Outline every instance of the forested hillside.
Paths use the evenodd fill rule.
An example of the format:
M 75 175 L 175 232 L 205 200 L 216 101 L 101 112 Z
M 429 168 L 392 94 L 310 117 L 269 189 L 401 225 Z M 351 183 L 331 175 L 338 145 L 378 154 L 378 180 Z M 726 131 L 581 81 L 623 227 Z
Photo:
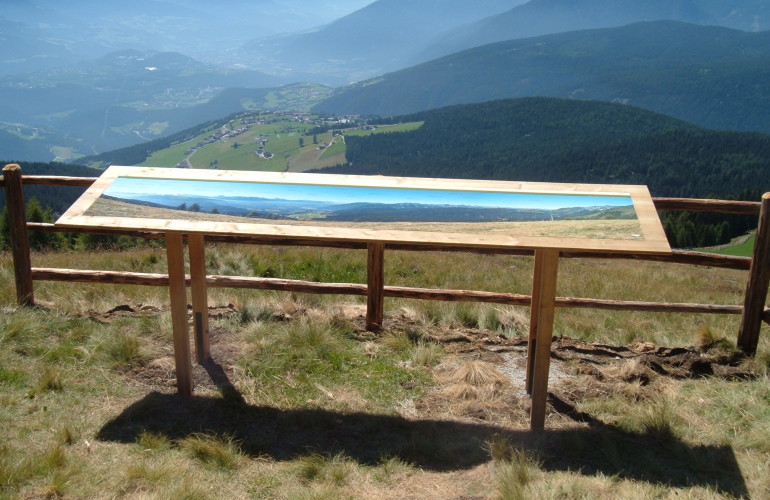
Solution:
M 624 105 L 548 98 L 524 98 L 450 107 L 399 117 L 398 121 L 424 121 L 424 125 L 415 131 L 347 138 L 347 164 L 323 170 L 334 173 L 565 182 L 636 184 L 648 185 L 654 196 L 744 198 L 758 201 L 760 191 L 770 190 L 770 136 L 765 134 L 715 131 L 701 128 L 658 114 Z M 736 218 L 731 230 L 711 228 L 711 235 L 683 237 L 680 246 L 706 245 L 748 228 Z M 676 216 L 677 225 L 706 220 L 686 214 Z
M 398 117 L 398 121 L 425 121 L 419 129 L 409 132 L 347 138 L 347 165 L 325 171 L 367 174 L 522 180 L 557 182 L 599 182 L 647 184 L 655 196 L 696 196 L 736 194 L 745 189 L 770 188 L 770 136 L 765 134 L 716 131 L 703 129 L 675 119 L 629 106 L 607 103 L 545 98 L 523 98 L 449 107 Z
M 770 32 L 750 33 L 724 28 L 699 26 L 676 22 L 662 21 L 638 23 L 618 28 L 581 31 L 501 42 L 465 51 L 340 89 L 329 99 L 316 106 L 315 110 L 335 113 L 392 116 L 457 104 L 489 101 L 493 99 L 540 96 L 622 102 L 679 118 L 708 128 L 770 132 Z

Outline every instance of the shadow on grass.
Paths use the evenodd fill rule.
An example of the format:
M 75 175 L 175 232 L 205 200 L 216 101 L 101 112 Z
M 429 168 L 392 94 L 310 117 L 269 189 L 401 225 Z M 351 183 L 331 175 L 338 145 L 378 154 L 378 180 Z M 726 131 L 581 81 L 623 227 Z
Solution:
M 693 446 L 671 436 L 629 433 L 581 415 L 583 421 L 588 420 L 588 427 L 548 430 L 541 434 L 512 430 L 490 425 L 434 420 L 412 420 L 396 416 L 361 413 L 344 413 L 311 408 L 281 409 L 249 405 L 219 371 L 218 365 L 212 362 L 205 366 L 222 391 L 222 397 L 189 397 L 153 392 L 128 407 L 99 431 L 98 439 L 126 443 L 135 442 L 144 431 L 162 435 L 172 440 L 179 440 L 196 433 L 201 433 L 233 437 L 245 454 L 287 460 L 311 454 L 333 455 L 341 453 L 362 464 L 377 465 L 383 458 L 396 457 L 427 470 L 445 471 L 469 468 L 490 460 L 488 442 L 505 440 L 515 447 L 526 450 L 539 461 L 543 471 L 577 471 L 586 475 L 598 474 L 677 487 L 703 486 L 733 497 L 748 498 L 748 492 L 732 449 L 728 446 Z

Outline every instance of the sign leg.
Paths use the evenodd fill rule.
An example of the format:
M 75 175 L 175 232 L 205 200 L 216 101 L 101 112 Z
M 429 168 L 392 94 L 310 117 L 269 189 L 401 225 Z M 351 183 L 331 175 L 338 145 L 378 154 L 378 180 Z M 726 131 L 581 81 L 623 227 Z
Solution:
M 528 374 L 530 378 L 527 385 L 531 390 L 532 403 L 530 417 L 530 427 L 532 431 L 542 431 L 544 426 L 548 384 L 555 305 L 556 285 L 558 272 L 559 250 L 549 249 L 535 251 L 535 275 L 533 293 L 533 308 L 532 315 L 535 320 L 535 335 L 533 349 L 528 355 Z M 529 371 L 531 365 L 531 375 Z
M 191 364 L 189 337 L 189 329 L 187 319 L 187 300 L 184 263 L 184 247 L 181 233 L 169 232 L 166 236 L 167 258 L 172 321 L 174 354 L 178 391 L 180 395 L 187 396 L 192 395 L 193 386 Z
M 382 326 L 384 315 L 384 251 L 385 245 L 381 242 L 368 242 L 367 273 L 367 305 L 366 328 L 369 331 L 378 331 Z
M 209 324 L 207 295 L 204 235 L 199 233 L 190 233 L 188 237 L 190 261 L 190 268 L 194 337 L 196 357 L 198 363 L 203 363 L 210 358 Z

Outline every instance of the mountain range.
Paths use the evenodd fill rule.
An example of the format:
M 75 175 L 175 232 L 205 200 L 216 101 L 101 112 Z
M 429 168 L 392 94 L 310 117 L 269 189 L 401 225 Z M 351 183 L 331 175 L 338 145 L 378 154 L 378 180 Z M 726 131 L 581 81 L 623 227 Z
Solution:
M 484 0 L 473 2 L 462 0 L 377 0 L 361 9 L 317 29 L 254 40 L 240 47 L 239 56 L 250 65 L 271 70 L 286 75 L 299 71 L 312 74 L 316 81 L 331 85 L 343 84 L 408 66 L 417 52 L 431 43 L 434 38 L 445 31 L 504 11 L 527 0 Z
M 372 0 L 315 0 L 311 9 L 305 0 L 230 0 L 226 4 L 204 0 L 133 0 L 129 2 L 107 2 L 99 0 L 0 0 L 0 75 L 46 70 L 87 59 L 95 59 L 111 52 L 130 49 L 142 51 L 179 52 L 203 61 L 225 65 L 238 64 L 231 56 L 233 49 L 254 38 L 307 29 L 328 23 L 367 5 Z
M 494 42 L 579 30 L 615 27 L 642 21 L 671 20 L 703 25 L 715 25 L 746 31 L 760 31 L 770 29 L 770 6 L 762 0 L 504 0 L 484 0 L 473 2 L 458 0 L 422 0 L 416 3 L 405 0 L 379 0 L 332 23 L 304 33 L 293 33 L 277 37 L 259 38 L 242 46 L 238 56 L 264 69 L 279 71 L 284 68 L 309 72 L 321 83 L 336 85 L 375 76 L 470 48 Z
M 393 116 L 455 104 L 481 102 L 503 98 L 541 96 L 626 103 L 682 119 L 708 128 L 770 132 L 770 32 L 751 33 L 720 27 L 709 27 L 671 21 L 638 22 L 624 27 L 578 31 L 495 43 L 464 51 L 352 85 L 336 89 L 333 96 L 317 106 L 315 110 L 344 114 Z
M 103 198 L 159 208 L 189 210 L 193 205 L 195 211 L 212 212 L 223 214 L 275 220 L 301 220 L 351 222 L 504 222 L 541 220 L 616 219 L 636 219 L 636 214 L 632 206 L 561 207 L 557 209 L 517 208 L 415 203 L 368 203 L 364 202 L 348 203 L 233 196 L 166 195 L 138 194 L 126 197 L 114 198 L 107 195 Z
M 702 25 L 722 26 L 744 31 L 760 31 L 770 29 L 770 4 L 761 0 L 603 0 L 532 0 L 526 3 L 499 14 L 449 30 L 436 37 L 418 56 L 417 60 L 422 62 L 470 48 L 500 41 L 587 29 L 617 27 L 641 21 L 672 20 Z
M 456 0 L 338 0 L 320 0 L 311 7 L 301 0 L 235 0 L 225 5 L 199 0 L 142 0 L 119 4 L 88 0 L 0 0 L 0 143 L 0 157 L 10 160 L 66 160 L 167 136 L 192 125 L 247 109 L 306 109 L 326 98 L 331 86 L 376 76 L 338 89 L 332 99 L 315 109 L 337 113 L 395 115 L 460 103 L 534 95 L 618 101 L 666 113 L 710 128 L 767 131 L 768 69 L 766 32 L 769 6 L 765 0 L 645 0 L 483 0 L 473 3 Z M 616 28 L 607 26 L 666 18 L 690 24 L 650 22 Z M 329 85 L 296 85 L 292 82 L 321 82 Z M 700 25 L 723 25 L 734 32 Z M 447 57 L 425 60 L 451 51 Z

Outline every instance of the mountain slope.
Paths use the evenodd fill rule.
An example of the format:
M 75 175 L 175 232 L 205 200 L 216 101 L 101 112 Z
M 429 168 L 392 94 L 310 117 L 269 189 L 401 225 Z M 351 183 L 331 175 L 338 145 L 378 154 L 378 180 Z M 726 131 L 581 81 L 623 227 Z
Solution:
M 623 102 L 673 116 L 709 128 L 740 130 L 770 131 L 770 32 L 752 33 L 666 21 L 635 23 L 619 28 L 582 31 L 496 43 L 452 55 L 340 89 L 315 109 L 342 114 L 366 114 L 390 116 L 461 103 L 481 102 L 493 99 L 532 96 L 564 97 Z
M 554 182 L 646 184 L 656 196 L 706 197 L 710 194 L 735 195 L 747 190 L 770 189 L 770 135 L 706 130 L 666 116 L 619 104 L 547 98 L 524 98 L 448 107 L 401 117 L 397 121 L 425 121 L 419 129 L 409 132 L 347 137 L 346 165 L 322 170 L 330 173 L 513 180 Z
M 531 0 L 525 4 L 476 22 L 467 24 L 442 34 L 416 58 L 415 62 L 425 61 L 470 48 L 500 41 L 587 29 L 615 27 L 641 21 L 672 20 L 698 24 L 719 24 L 718 19 L 696 5 L 696 0 L 646 0 L 642 2 L 635 0 Z
M 303 70 L 318 75 L 317 81 L 329 84 L 339 84 L 404 67 L 406 62 L 431 39 L 440 32 L 489 15 L 501 12 L 525 0 L 483 0 L 479 2 L 468 2 L 464 0 L 378 0 L 363 8 L 317 29 L 270 38 L 260 38 L 243 46 L 240 56 L 252 66 L 270 68 L 276 71 L 283 71 L 287 68 Z

